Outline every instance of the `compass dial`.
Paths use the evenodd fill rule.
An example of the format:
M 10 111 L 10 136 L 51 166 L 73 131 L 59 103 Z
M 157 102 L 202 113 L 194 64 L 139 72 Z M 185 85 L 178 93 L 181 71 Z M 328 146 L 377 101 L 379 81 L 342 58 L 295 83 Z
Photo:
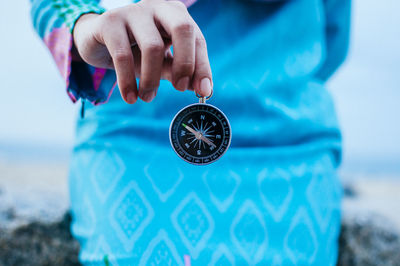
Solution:
M 221 157 L 229 147 L 231 139 L 231 130 L 229 122 L 225 115 L 217 108 L 211 105 L 202 103 L 198 103 L 187 106 L 178 113 L 173 120 L 170 127 L 170 139 L 172 147 L 181 158 L 190 163 L 198 165 L 203 165 L 211 163 L 215 161 Z

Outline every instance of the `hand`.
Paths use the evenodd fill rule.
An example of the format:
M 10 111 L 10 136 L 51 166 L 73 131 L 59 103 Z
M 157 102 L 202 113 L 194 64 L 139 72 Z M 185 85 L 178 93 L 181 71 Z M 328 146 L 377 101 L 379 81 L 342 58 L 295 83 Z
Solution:
M 80 56 L 85 62 L 96 67 L 115 69 L 118 83 L 122 97 L 129 104 L 135 103 L 138 97 L 149 103 L 155 96 L 161 79 L 168 79 L 177 90 L 184 91 L 188 89 L 193 89 L 202 96 L 207 96 L 211 94 L 212 86 L 212 76 L 207 53 L 206 42 L 199 28 L 190 16 L 184 4 L 178 1 L 152 0 L 144 0 L 138 3 L 108 11 L 101 15 L 88 13 L 80 17 L 75 25 L 73 35 L 75 46 Z M 140 79 L 138 90 L 136 82 L 136 75 Z M 170 51 L 171 44 L 173 48 L 173 56 Z

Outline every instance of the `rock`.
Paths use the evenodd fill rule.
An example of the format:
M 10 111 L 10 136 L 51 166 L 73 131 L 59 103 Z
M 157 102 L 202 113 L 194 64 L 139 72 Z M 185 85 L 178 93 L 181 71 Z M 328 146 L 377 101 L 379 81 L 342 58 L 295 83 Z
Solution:
M 400 207 L 398 203 L 398 193 L 400 190 L 400 177 L 388 178 L 373 176 L 369 177 L 361 176 L 358 178 L 349 178 L 343 182 L 344 189 L 347 192 L 343 201 L 342 216 L 342 224 L 341 233 L 339 241 L 340 246 L 339 253 L 338 265 L 367 265 L 400 265 Z
M 16 228 L 12 231 L 8 232 L 3 229 L 0 230 L 0 264 L 5 266 L 10 265 L 80 265 L 78 259 L 79 245 L 77 241 L 73 239 L 69 231 L 70 217 L 67 213 L 60 221 L 49 223 L 33 222 Z
M 0 187 L 0 230 L 0 266 L 17 265 L 79 265 L 78 259 L 79 245 L 77 241 L 73 239 L 69 229 L 71 218 L 67 211 L 67 201 L 65 197 L 51 193 L 40 191 L 21 191 L 15 190 L 11 191 Z
M 353 198 L 357 196 L 357 194 L 354 187 L 350 184 L 348 183 L 344 183 L 343 186 L 343 193 L 344 197 L 351 198 Z
M 6 161 L 0 161 L 0 266 L 17 265 L 79 265 L 78 259 L 79 245 L 77 241 L 73 239 L 69 230 L 70 222 L 70 217 L 68 213 L 67 172 L 67 165 L 60 163 L 29 163 Z
M 376 216 L 371 214 L 366 215 L 360 214 L 357 215 L 344 213 L 342 220 L 342 227 L 339 242 L 340 246 L 339 253 L 338 265 L 367 266 L 371 265 L 400 266 L 400 236 L 394 224 L 390 224 L 387 220 L 380 216 Z

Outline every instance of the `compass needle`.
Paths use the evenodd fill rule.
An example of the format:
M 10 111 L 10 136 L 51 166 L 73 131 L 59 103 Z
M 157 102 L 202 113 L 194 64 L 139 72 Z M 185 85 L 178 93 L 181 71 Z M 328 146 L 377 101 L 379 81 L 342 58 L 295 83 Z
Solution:
M 205 142 L 209 145 L 214 147 L 215 149 L 216 146 L 213 142 L 204 136 L 201 136 L 201 140 L 203 140 Z
M 187 124 L 182 123 L 182 124 L 188 131 L 196 136 L 197 135 L 197 131 L 186 125 Z

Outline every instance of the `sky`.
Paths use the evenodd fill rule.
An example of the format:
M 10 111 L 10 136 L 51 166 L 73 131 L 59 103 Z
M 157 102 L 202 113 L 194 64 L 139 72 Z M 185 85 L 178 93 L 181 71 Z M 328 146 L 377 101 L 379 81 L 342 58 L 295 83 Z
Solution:
M 400 166 L 400 26 L 400 17 L 398 13 L 400 2 L 396 0 L 377 1 L 371 0 L 358 0 L 353 2 L 353 10 L 350 53 L 346 62 L 327 84 L 335 100 L 339 118 L 343 130 L 344 140 L 344 163 L 359 162 L 364 165 L 379 161 Z M 66 95 L 62 81 L 48 52 L 34 32 L 30 23 L 29 0 L 18 1 L 1 1 L 0 6 L 0 93 L 0 156 L 3 150 L 13 151 L 25 147 L 45 147 L 49 150 L 67 151 L 73 143 L 75 117 L 80 105 L 73 105 Z M 127 0 L 118 0 L 123 4 Z M 110 5 L 110 0 L 105 4 Z

